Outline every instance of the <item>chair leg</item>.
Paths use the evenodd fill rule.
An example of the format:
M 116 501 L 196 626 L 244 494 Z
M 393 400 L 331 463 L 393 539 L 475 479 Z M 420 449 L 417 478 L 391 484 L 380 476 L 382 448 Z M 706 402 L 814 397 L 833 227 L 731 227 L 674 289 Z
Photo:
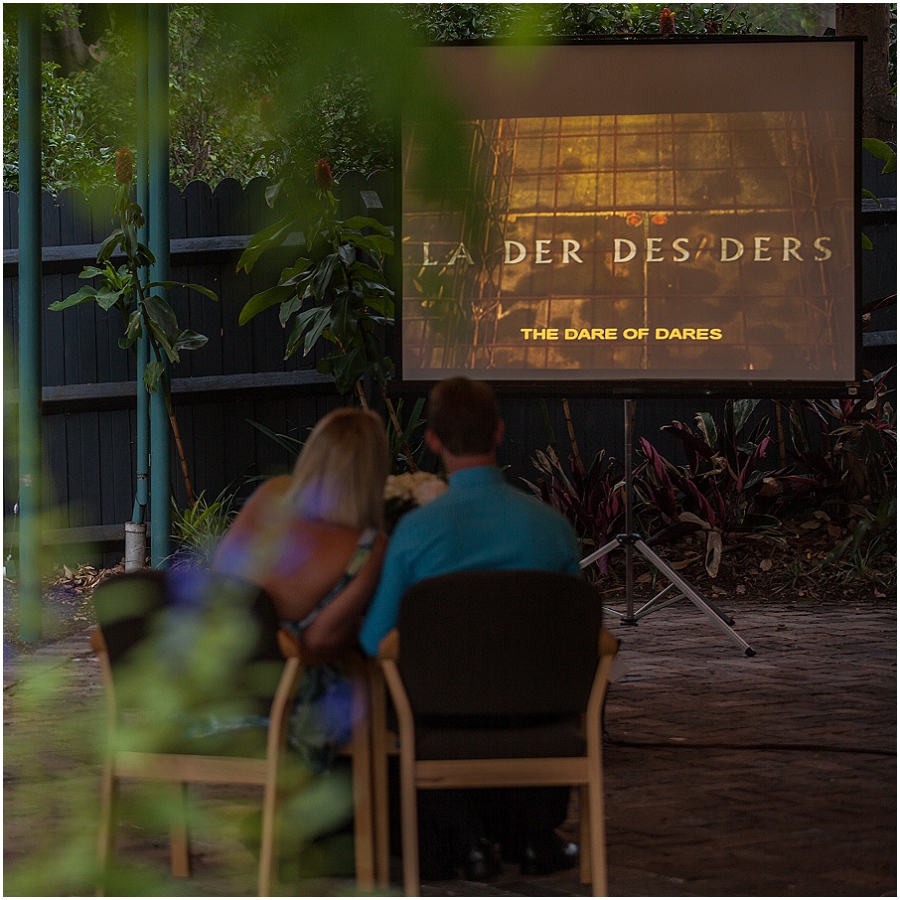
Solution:
M 101 805 L 98 832 L 98 880 L 96 892 L 96 896 L 103 896 L 105 891 L 105 881 L 109 866 L 114 853 L 115 843 L 115 828 L 118 802 L 118 781 L 115 776 L 112 761 L 108 759 L 104 764 L 101 787 Z
M 178 786 L 178 794 L 176 798 L 176 812 L 172 819 L 170 827 L 171 861 L 171 869 L 173 877 L 190 877 L 190 844 L 188 820 L 188 786 L 185 782 Z
M 589 799 L 590 827 L 590 848 L 593 892 L 593 896 L 607 896 L 608 889 L 607 881 L 605 827 L 605 816 L 603 794 L 602 767 L 593 767 L 589 774 L 589 781 L 587 787 Z
M 401 746 L 400 780 L 402 837 L 404 892 L 406 896 L 415 897 L 420 896 L 420 882 L 418 844 L 417 799 L 415 779 L 415 761 L 408 747 Z
M 362 891 L 371 892 L 375 884 L 375 855 L 373 833 L 373 811 L 372 792 L 371 737 L 367 710 L 360 710 L 355 720 L 354 734 L 352 740 L 352 782 L 354 813 L 354 845 L 356 878 L 358 887 Z
M 580 838 L 579 869 L 580 883 L 585 884 L 591 884 L 591 874 L 591 820 L 590 816 L 591 808 L 587 785 L 579 785 L 578 791 L 579 801 L 579 824 Z
M 277 781 L 277 768 L 268 774 L 264 789 L 262 813 L 260 853 L 258 884 L 258 897 L 270 896 L 274 884 L 276 880 L 278 855 L 280 793 Z
M 390 849 L 389 842 L 389 817 L 387 723 L 386 718 L 387 702 L 384 678 L 378 665 L 372 664 L 370 669 L 372 768 L 372 780 L 375 870 L 376 880 L 379 887 L 387 887 L 390 879 L 389 860 Z

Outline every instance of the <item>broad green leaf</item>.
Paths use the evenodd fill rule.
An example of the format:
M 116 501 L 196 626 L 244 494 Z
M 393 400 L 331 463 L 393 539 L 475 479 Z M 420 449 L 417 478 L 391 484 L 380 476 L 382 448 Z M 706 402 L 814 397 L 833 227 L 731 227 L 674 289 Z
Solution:
M 169 338 L 156 322 L 148 318 L 147 323 L 151 337 L 164 351 L 170 362 L 179 362 L 180 358 L 172 343 Z
M 331 284 L 335 272 L 342 274 L 339 258 L 336 253 L 332 253 L 324 259 L 317 269 L 315 275 L 312 280 L 312 287 L 314 296 L 320 301 L 325 299 L 325 294 Z
M 143 375 L 143 382 L 146 389 L 150 394 L 155 393 L 158 387 L 160 379 L 164 372 L 164 364 L 155 360 L 147 363 Z
M 881 174 L 887 174 L 896 171 L 897 159 L 897 152 L 885 142 L 877 139 L 869 138 L 862 139 L 862 146 L 866 150 L 874 157 L 885 162 L 883 169 Z
M 99 306 L 106 312 L 115 305 L 127 291 L 123 290 L 102 290 L 97 293 L 95 299 Z
M 107 274 L 106 270 L 93 266 L 86 266 L 78 276 L 81 279 L 88 279 Z
M 256 262 L 263 253 L 272 248 L 280 245 L 297 225 L 297 216 L 293 213 L 284 217 L 273 225 L 263 229 L 253 236 L 239 259 L 236 269 L 239 273 L 243 269 L 249 274 Z
M 259 313 L 272 306 L 283 302 L 296 293 L 295 285 L 277 285 L 255 295 L 249 299 L 242 309 L 239 316 L 239 325 L 244 325 Z
M 872 199 L 880 204 L 880 200 L 875 194 L 863 188 L 862 192 L 862 196 L 865 198 Z
M 290 317 L 301 310 L 304 302 L 302 297 L 296 295 L 281 303 L 279 307 L 279 323 L 285 328 Z
M 379 234 L 391 237 L 393 236 L 393 229 L 379 222 L 375 218 L 355 216 L 342 222 L 344 228 L 358 231 L 367 228 Z
M 142 333 L 142 315 L 140 309 L 135 309 L 130 315 L 126 331 L 126 339 L 129 343 L 129 347 Z
M 188 283 L 176 281 L 160 281 L 158 282 L 150 282 L 145 287 L 149 290 L 156 287 L 160 287 L 166 290 L 171 290 L 176 287 L 182 287 L 200 293 L 218 303 L 218 297 L 216 293 L 209 289 L 201 285 L 194 283 Z
M 394 317 L 395 312 L 393 300 L 390 297 L 375 295 L 366 298 L 366 305 L 377 312 L 390 319 Z
M 873 250 L 874 246 L 871 241 L 866 234 L 862 233 L 861 236 L 861 243 L 862 249 L 867 250 Z
M 140 266 L 146 266 L 155 264 L 156 258 L 152 252 L 145 244 L 138 242 L 137 246 L 137 250 L 135 255 L 137 264 Z
M 106 261 L 112 256 L 116 249 L 124 241 L 124 232 L 120 229 L 116 229 L 106 238 L 100 246 L 97 256 L 97 261 Z
M 318 307 L 296 316 L 287 344 L 285 359 L 297 351 L 307 329 L 311 326 L 316 329 L 321 324 L 320 334 L 328 324 L 329 310 L 324 307 Z M 308 354 L 308 350 L 304 350 L 304 355 Z
M 301 257 L 296 260 L 293 265 L 282 270 L 279 280 L 279 284 L 294 284 L 306 277 L 310 277 L 308 271 L 310 263 L 308 259 Z
M 267 205 L 271 208 L 274 208 L 276 201 L 282 190 L 284 182 L 283 180 L 267 187 L 264 194 Z
M 149 295 L 144 302 L 144 309 L 146 317 L 150 323 L 160 329 L 170 345 L 176 340 L 180 331 L 175 314 L 170 305 L 164 300 L 154 295 Z
M 66 309 L 95 298 L 97 293 L 97 289 L 90 286 L 84 286 L 76 292 L 63 300 L 55 302 L 48 307 L 49 310 L 57 311 Z
M 184 330 L 179 335 L 174 345 L 175 349 L 179 351 L 184 350 L 196 350 L 207 344 L 208 337 L 191 330 Z
M 318 315 L 311 328 L 307 331 L 304 342 L 304 356 L 308 354 L 312 349 L 316 342 L 331 325 L 331 315 L 328 307 L 322 307 L 317 310 Z
M 349 244 L 341 244 L 338 249 L 338 254 L 342 262 L 349 267 L 353 265 L 356 261 L 356 248 Z
M 341 235 L 342 240 L 355 246 L 361 249 L 368 250 L 381 255 L 393 255 L 394 251 L 394 243 L 393 239 L 379 234 L 371 235 L 363 235 L 355 231 L 342 230 Z
M 370 282 L 371 282 L 387 290 L 387 286 L 384 281 L 384 276 L 377 270 L 361 262 L 357 261 L 351 268 L 351 274 L 354 278 L 358 278 Z

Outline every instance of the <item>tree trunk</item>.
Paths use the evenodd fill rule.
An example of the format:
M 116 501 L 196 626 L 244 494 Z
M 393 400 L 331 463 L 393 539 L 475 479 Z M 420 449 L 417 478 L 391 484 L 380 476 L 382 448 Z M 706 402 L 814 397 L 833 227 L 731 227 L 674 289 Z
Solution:
M 838 36 L 866 36 L 863 53 L 862 120 L 862 136 L 892 142 L 896 140 L 896 100 L 889 95 L 888 56 L 890 17 L 889 4 L 837 4 L 836 9 L 836 32 Z

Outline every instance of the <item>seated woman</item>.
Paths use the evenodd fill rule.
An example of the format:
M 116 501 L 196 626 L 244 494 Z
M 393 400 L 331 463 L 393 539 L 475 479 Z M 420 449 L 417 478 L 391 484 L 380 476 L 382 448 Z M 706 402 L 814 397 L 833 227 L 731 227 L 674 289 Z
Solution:
M 316 425 L 304 446 L 292 474 L 269 479 L 248 499 L 226 534 L 216 554 L 213 569 L 251 582 L 269 592 L 283 625 L 298 636 L 307 659 L 326 664 L 342 650 L 355 646 L 362 618 L 379 577 L 388 538 L 383 532 L 384 486 L 390 467 L 389 445 L 382 422 L 373 412 L 347 408 L 331 412 Z M 312 768 L 320 771 L 330 765 L 332 749 L 348 738 L 347 693 L 339 672 L 325 664 L 305 668 L 290 726 L 289 743 Z

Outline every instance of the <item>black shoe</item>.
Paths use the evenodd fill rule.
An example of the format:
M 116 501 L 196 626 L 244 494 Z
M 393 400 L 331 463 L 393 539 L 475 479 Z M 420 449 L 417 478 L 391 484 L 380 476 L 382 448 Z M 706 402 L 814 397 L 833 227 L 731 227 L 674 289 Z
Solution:
M 519 862 L 522 875 L 528 877 L 545 875 L 574 867 L 578 861 L 578 844 L 564 841 L 554 833 L 548 836 L 530 840 L 526 844 L 520 855 Z
M 457 876 L 456 867 L 453 863 L 452 855 L 448 852 L 446 848 L 433 841 L 429 841 L 419 848 L 419 877 L 424 881 L 449 881 Z
M 436 848 L 422 848 L 419 861 L 420 879 L 427 881 L 442 881 L 454 879 L 458 876 L 457 869 L 447 852 L 442 852 Z
M 498 853 L 492 844 L 484 838 L 477 838 L 472 841 L 463 856 L 462 869 L 463 879 L 472 882 L 485 882 L 496 878 L 501 870 L 501 863 Z

